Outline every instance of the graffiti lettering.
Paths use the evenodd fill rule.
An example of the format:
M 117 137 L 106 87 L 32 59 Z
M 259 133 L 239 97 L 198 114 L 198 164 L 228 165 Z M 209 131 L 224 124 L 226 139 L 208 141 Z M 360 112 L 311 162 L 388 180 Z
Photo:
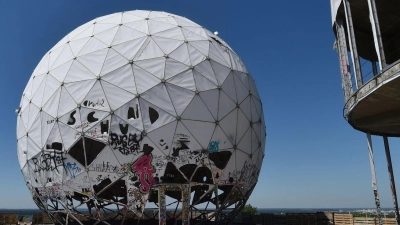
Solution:
M 108 133 L 109 129 L 109 120 L 105 120 L 107 121 L 103 121 L 100 123 L 101 129 L 101 133 L 103 134 Z
M 124 171 L 119 168 L 118 166 L 114 166 L 109 163 L 111 162 L 107 162 L 103 161 L 103 163 L 95 164 L 90 165 L 89 170 L 89 171 L 106 172 L 112 173 L 116 173 L 121 176 L 124 175 Z
M 124 124 L 119 124 L 119 127 L 122 134 L 127 134 L 128 130 L 129 126 L 128 128 L 128 124 L 122 125 Z
M 76 162 L 73 163 L 67 162 L 67 165 L 66 163 L 65 167 L 68 172 L 70 176 L 70 178 L 75 178 L 77 173 L 81 172 L 83 170 L 77 166 Z
M 74 128 L 77 129 L 81 128 L 84 129 L 88 127 L 89 127 L 90 122 L 86 122 L 84 123 L 83 123 L 80 125 L 75 126 Z
M 63 166 L 63 160 L 66 158 L 63 158 L 62 152 L 60 152 L 55 150 L 52 152 L 45 152 L 41 154 L 42 155 L 37 158 L 32 158 L 35 168 L 34 167 L 34 172 L 47 171 L 59 170 L 57 169 L 59 166 Z
M 94 117 L 95 112 L 90 112 L 87 116 L 88 123 L 89 121 L 90 123 L 98 121 L 98 120 L 99 119 Z
M 92 123 L 98 121 L 98 120 L 99 119 L 94 117 L 95 112 L 93 111 L 89 113 L 88 112 L 87 119 L 88 123 Z M 74 116 L 76 114 L 76 110 L 72 112 L 71 112 L 69 120 L 67 123 L 69 125 L 74 125 L 76 121 L 76 120 Z M 80 126 L 82 126 L 81 124 Z
M 140 148 L 140 144 L 143 139 L 143 137 L 140 133 L 139 135 L 135 134 L 131 134 L 127 135 L 128 134 L 119 135 L 115 133 L 111 133 L 110 136 L 110 145 L 112 149 L 117 150 L 123 154 L 124 155 L 134 154 L 134 155 L 138 154 Z
M 92 137 L 102 139 L 106 141 L 108 140 L 108 134 L 105 132 L 98 132 L 98 128 L 94 128 L 93 130 L 89 130 L 87 134 Z
M 152 154 L 148 154 L 143 156 L 136 161 L 136 162 L 131 165 L 131 170 L 134 175 L 138 178 L 140 183 L 139 188 L 140 192 L 144 193 L 148 193 L 150 190 L 151 186 L 158 183 L 153 177 L 154 168 L 151 164 L 152 158 Z
M 47 124 L 55 123 L 54 122 L 56 121 L 53 119 L 49 120 L 48 119 Z
M 99 106 L 104 107 L 104 101 L 105 103 L 104 99 L 98 99 L 97 102 L 94 102 L 87 100 L 83 102 L 83 105 L 87 107 L 95 107 Z
M 71 125 L 75 124 L 76 120 L 74 117 L 75 113 L 76 115 L 76 110 L 72 112 L 71 112 L 69 120 L 67 124 L 70 125 Z
M 139 113 L 138 104 L 136 104 L 136 113 L 135 110 L 133 107 L 129 107 L 128 112 L 127 119 L 138 119 L 139 117 Z

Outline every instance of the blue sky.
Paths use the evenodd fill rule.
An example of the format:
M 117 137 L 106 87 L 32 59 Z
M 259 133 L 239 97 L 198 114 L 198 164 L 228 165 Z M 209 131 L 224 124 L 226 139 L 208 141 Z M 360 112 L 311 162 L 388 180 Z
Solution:
M 187 0 L 151 1 L 147 0 L 115 1 L 95 1 L 0 1 L 0 20 L 2 48 L 0 52 L 0 100 L 1 104 L 0 121 L 2 128 L 0 132 L 0 208 L 36 208 L 21 175 L 16 154 L 16 116 L 14 111 L 18 106 L 24 88 L 33 70 L 44 54 L 64 36 L 79 25 L 97 17 L 116 12 L 141 9 L 164 11 L 184 16 L 212 31 L 218 31 L 220 37 L 226 41 L 242 59 L 256 81 L 263 103 L 268 134 L 264 161 L 258 184 L 248 203 L 261 208 L 374 207 L 374 203 L 369 165 L 366 135 L 352 129 L 342 117 L 343 99 L 337 54 L 333 49 L 334 36 L 331 27 L 330 5 L 328 0 L 322 1 L 191 1 Z M 382 138 L 376 136 L 373 140 L 376 160 L 378 183 L 382 207 L 392 207 L 392 202 Z M 398 139 L 389 139 L 392 150 L 395 178 L 399 178 L 400 167 L 398 163 L 400 142 Z

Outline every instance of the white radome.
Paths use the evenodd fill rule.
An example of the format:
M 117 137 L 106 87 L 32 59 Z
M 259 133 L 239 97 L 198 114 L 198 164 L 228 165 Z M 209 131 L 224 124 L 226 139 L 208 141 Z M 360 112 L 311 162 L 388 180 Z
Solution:
M 126 186 L 122 202 L 132 211 L 143 210 L 153 186 L 174 183 L 187 183 L 192 187 L 208 185 L 207 190 L 229 190 L 247 199 L 257 181 L 263 159 L 266 132 L 261 102 L 254 81 L 241 60 L 225 42 L 208 30 L 185 18 L 164 12 L 136 11 L 116 13 L 95 19 L 73 30 L 46 53 L 32 74 L 24 91 L 18 112 L 17 126 L 18 158 L 26 182 L 36 202 L 46 210 L 50 210 L 46 202 L 53 201 L 66 202 L 86 196 L 90 200 L 110 199 L 114 184 Z M 236 202 L 227 198 L 214 204 L 227 206 Z M 202 197 L 195 194 L 199 203 Z M 197 205 L 194 199 L 190 204 Z

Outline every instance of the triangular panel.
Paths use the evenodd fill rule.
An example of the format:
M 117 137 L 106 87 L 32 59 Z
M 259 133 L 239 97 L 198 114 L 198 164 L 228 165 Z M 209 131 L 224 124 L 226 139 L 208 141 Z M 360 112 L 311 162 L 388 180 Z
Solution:
M 75 102 L 80 103 L 82 103 L 84 98 L 93 86 L 96 81 L 97 80 L 86 80 L 84 81 L 76 82 L 72 83 L 68 83 L 64 85 L 67 90 L 71 95 L 75 101 Z
M 139 106 L 139 102 L 136 97 L 115 111 L 114 112 L 115 116 L 116 115 L 127 123 L 128 123 L 138 130 L 143 131 L 142 115 Z
M 94 75 L 99 76 L 108 52 L 110 50 L 107 48 L 105 49 L 100 50 L 78 57 L 77 60 L 78 60 L 94 74 Z
M 215 123 L 186 120 L 182 120 L 182 122 L 189 131 L 193 136 L 199 143 L 203 148 L 203 149 L 207 149 L 209 144 L 216 125 Z
M 159 58 L 155 58 L 147 60 L 143 60 L 135 62 L 136 66 L 137 65 L 151 74 L 160 79 L 163 79 L 164 77 L 165 63 L 165 57 L 161 57 Z
M 188 52 L 187 45 L 185 44 L 183 44 L 180 46 L 175 50 L 171 53 L 170 52 L 169 57 L 176 60 L 177 61 L 189 66 L 191 65 L 190 58 Z
M 131 93 L 135 94 L 137 93 L 136 88 L 135 80 L 133 75 L 132 66 L 128 64 L 117 69 L 103 76 L 102 77 L 103 80 L 118 87 Z
M 166 83 L 167 90 L 172 102 L 175 109 L 177 115 L 180 116 L 194 97 L 195 93 L 184 88 L 181 88 L 175 85 L 167 84 Z
M 122 89 L 115 86 L 107 82 L 101 82 L 102 87 L 105 92 L 107 99 L 108 102 L 112 110 L 116 110 L 117 109 L 128 102 L 135 97 L 135 95 Z
M 237 115 L 238 109 L 235 109 L 222 119 L 219 123 L 222 129 L 227 136 L 231 141 L 234 144 L 236 144 L 236 140 Z
M 162 57 L 165 55 L 155 42 L 151 39 L 150 38 L 144 50 L 140 52 L 140 55 L 138 55 L 134 58 L 137 60 L 142 60 L 149 59 L 153 58 Z
M 110 107 L 107 99 L 102 86 L 101 82 L 96 82 L 88 93 L 85 97 L 82 102 L 81 107 L 83 107 L 91 109 L 95 109 L 105 111 L 110 111 Z
M 162 81 L 141 68 L 135 65 L 133 65 L 133 71 L 136 83 L 137 92 L 140 94 L 155 86 Z
M 196 95 L 192 100 L 188 106 L 186 108 L 181 117 L 184 119 L 195 120 L 200 121 L 215 122 L 215 120 L 208 109 L 203 102 L 199 95 Z
M 177 118 L 176 117 L 168 113 L 160 108 L 141 98 L 139 100 L 140 104 L 140 108 L 142 116 L 143 124 L 144 128 L 146 132 L 150 132 L 153 130 L 158 128 L 163 125 L 173 121 Z
M 205 91 L 217 88 L 217 86 L 205 77 L 195 70 L 194 69 L 193 73 L 196 83 L 196 89 L 199 91 Z
M 72 65 L 71 65 L 69 70 L 65 77 L 64 81 L 65 83 L 69 83 L 79 81 L 91 79 L 95 79 L 96 77 L 92 72 L 87 69 L 84 65 L 77 60 L 73 60 Z
M 158 106 L 160 108 L 165 111 L 174 116 L 176 116 L 176 113 L 168 92 L 164 84 L 161 83 L 143 93 L 140 97 L 151 103 Z
M 132 60 L 141 48 L 147 39 L 147 37 L 143 37 L 141 38 L 135 39 L 131 41 L 124 42 L 113 46 L 113 49 L 125 57 L 126 59 L 131 60 Z

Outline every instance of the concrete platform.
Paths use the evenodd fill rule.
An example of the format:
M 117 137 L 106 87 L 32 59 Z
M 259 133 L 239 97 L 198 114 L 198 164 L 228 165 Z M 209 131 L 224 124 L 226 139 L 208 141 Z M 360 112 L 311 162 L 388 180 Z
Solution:
M 369 132 L 374 135 L 384 135 L 392 137 L 400 137 L 400 61 L 397 61 L 370 80 L 357 90 L 351 97 L 345 106 L 346 111 L 345 116 L 350 124 L 355 129 L 365 132 Z

